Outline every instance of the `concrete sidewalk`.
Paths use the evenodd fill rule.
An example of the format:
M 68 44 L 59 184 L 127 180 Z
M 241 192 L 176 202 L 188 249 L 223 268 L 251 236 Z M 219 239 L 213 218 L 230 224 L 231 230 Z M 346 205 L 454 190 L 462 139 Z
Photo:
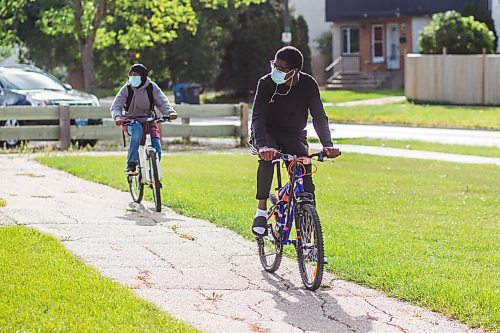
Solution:
M 268 274 L 262 270 L 254 243 L 226 229 L 217 227 L 206 221 L 181 216 L 168 210 L 160 214 L 150 211 L 153 205 L 149 202 L 143 205 L 131 204 L 129 194 L 108 187 L 83 180 L 63 172 L 45 167 L 23 156 L 0 156 L 0 197 L 6 200 L 7 207 L 0 209 L 0 225 L 25 225 L 56 236 L 86 263 L 94 266 L 106 276 L 133 289 L 136 294 L 154 303 L 180 319 L 209 332 L 441 332 L 483 332 L 465 326 L 438 314 L 385 296 L 380 292 L 337 279 L 329 273 L 325 275 L 323 287 L 315 293 L 303 289 L 296 262 L 285 258 L 277 274 Z

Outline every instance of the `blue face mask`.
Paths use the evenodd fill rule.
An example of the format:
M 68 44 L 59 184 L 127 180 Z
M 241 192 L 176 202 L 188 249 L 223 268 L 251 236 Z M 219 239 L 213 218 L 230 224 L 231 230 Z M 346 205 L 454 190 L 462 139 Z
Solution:
M 292 72 L 293 70 L 287 73 L 285 73 L 281 71 L 276 68 L 273 68 L 271 72 L 271 77 L 273 81 L 277 84 L 283 84 L 290 79 L 290 77 L 288 80 L 286 79 L 285 78 L 288 73 Z
M 129 80 L 128 80 L 132 87 L 138 88 L 137 87 L 141 84 L 141 77 L 139 76 L 129 76 Z

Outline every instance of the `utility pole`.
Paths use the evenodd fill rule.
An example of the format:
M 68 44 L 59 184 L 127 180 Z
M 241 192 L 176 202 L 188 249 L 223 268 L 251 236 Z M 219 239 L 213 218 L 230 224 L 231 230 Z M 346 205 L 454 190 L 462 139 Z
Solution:
M 292 35 L 290 31 L 289 20 L 289 5 L 288 7 L 289 0 L 284 0 L 284 29 L 282 33 L 282 41 L 285 45 L 289 45 L 292 41 Z

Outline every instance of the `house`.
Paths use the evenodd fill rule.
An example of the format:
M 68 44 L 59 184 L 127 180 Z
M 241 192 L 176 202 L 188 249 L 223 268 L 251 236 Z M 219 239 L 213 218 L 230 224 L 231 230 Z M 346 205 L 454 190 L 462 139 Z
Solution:
M 419 53 L 418 40 L 419 33 L 431 20 L 432 14 L 449 10 L 461 11 L 466 3 L 474 2 L 491 11 L 493 1 L 500 7 L 499 0 L 353 0 L 326 0 L 326 20 L 332 22 L 333 54 L 333 63 L 326 68 L 332 71 L 329 80 L 331 88 L 374 88 L 382 86 L 402 87 L 403 83 L 404 56 L 409 53 Z
M 497 33 L 497 36 L 500 36 L 500 0 L 490 0 L 491 2 L 490 6 L 492 14 L 492 17 L 494 21 L 495 25 L 495 29 Z M 496 52 L 500 54 L 500 41 L 497 45 L 497 48 Z
M 331 23 L 326 21 L 325 12 L 325 0 L 289 0 L 289 6 L 291 11 L 294 16 L 302 15 L 304 18 L 308 26 L 309 38 L 309 45 L 311 52 L 311 56 L 312 74 L 321 85 L 326 83 L 327 76 L 324 69 L 329 63 L 326 56 L 320 53 L 316 40 L 322 36 L 322 34 L 331 30 Z

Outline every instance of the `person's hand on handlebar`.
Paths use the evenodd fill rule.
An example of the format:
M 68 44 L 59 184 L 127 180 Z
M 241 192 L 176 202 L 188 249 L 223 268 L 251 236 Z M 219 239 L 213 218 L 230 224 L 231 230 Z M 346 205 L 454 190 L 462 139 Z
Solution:
M 259 155 L 262 160 L 267 161 L 272 161 L 275 156 L 277 152 L 277 150 L 273 148 L 264 147 L 260 147 L 262 148 L 259 148 Z
M 177 119 L 178 115 L 175 111 L 172 111 L 168 116 L 170 121 L 172 121 L 176 119 Z
M 123 122 L 124 123 L 122 118 L 121 117 L 117 117 L 116 119 L 115 117 L 115 124 L 118 126 L 123 126 Z
M 341 153 L 340 149 L 332 147 L 325 147 L 324 146 L 323 151 L 326 157 L 331 158 L 335 158 L 341 155 Z

